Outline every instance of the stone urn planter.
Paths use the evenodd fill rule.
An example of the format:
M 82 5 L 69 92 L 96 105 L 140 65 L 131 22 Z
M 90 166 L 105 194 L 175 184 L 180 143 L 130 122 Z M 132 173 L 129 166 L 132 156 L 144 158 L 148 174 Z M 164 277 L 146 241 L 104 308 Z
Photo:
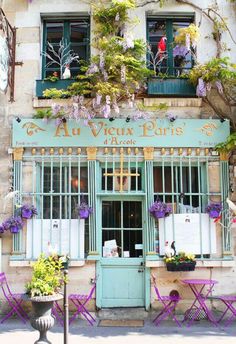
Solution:
M 39 339 L 34 343 L 36 344 L 51 343 L 47 338 L 47 331 L 53 327 L 55 321 L 53 316 L 52 315 L 53 302 L 59 300 L 63 298 L 63 294 L 54 294 L 56 295 L 32 297 L 28 299 L 30 300 L 32 304 L 32 312 L 30 316 L 30 322 L 32 327 L 40 332 L 40 336 Z

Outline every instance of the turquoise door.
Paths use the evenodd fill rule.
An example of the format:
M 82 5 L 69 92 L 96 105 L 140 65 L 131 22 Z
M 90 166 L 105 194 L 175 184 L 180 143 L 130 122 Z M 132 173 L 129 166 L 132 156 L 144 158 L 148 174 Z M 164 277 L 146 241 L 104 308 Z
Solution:
M 122 199 L 112 200 L 103 198 L 101 201 L 101 246 L 102 257 L 97 266 L 99 276 L 97 288 L 97 306 L 101 308 L 106 307 L 145 307 L 145 279 L 144 256 L 144 235 L 143 204 L 142 200 Z

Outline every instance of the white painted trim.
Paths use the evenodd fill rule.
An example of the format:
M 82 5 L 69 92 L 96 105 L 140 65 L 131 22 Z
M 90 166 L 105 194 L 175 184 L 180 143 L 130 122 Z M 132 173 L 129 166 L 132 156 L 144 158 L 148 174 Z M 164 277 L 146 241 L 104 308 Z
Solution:
M 10 260 L 9 265 L 11 267 L 31 267 L 32 265 L 35 261 L 27 260 Z M 85 265 L 85 261 L 83 260 L 73 261 L 73 260 L 69 262 L 69 268 L 74 267 L 81 267 Z

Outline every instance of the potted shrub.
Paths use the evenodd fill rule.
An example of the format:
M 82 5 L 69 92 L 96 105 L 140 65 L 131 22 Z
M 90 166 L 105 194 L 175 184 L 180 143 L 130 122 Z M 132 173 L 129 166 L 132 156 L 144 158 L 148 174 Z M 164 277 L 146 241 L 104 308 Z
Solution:
M 159 201 L 155 201 L 149 208 L 149 211 L 152 216 L 156 219 L 161 218 L 165 218 L 163 217 L 169 216 L 172 211 L 172 210 L 171 206 L 170 206 L 165 203 L 158 200 Z
M 37 261 L 33 265 L 33 273 L 31 281 L 26 284 L 26 291 L 32 304 L 32 313 L 30 318 L 30 322 L 33 328 L 37 329 L 40 333 L 40 339 L 35 343 L 50 343 L 47 339 L 47 332 L 54 324 L 54 319 L 51 314 L 53 302 L 61 299 L 64 297 L 59 292 L 61 288 L 64 281 L 63 272 L 62 270 L 63 266 L 63 259 L 56 255 L 52 255 L 48 257 L 42 254 L 41 254 Z
M 194 271 L 195 269 L 196 264 L 195 255 L 190 253 L 180 252 L 176 255 L 171 257 L 164 257 L 164 260 L 166 264 L 167 270 L 168 271 Z
M 80 204 L 77 206 L 79 215 L 80 220 L 81 219 L 87 219 L 89 216 L 93 211 L 93 209 L 87 204 L 85 200 L 82 200 Z
M 206 213 L 208 213 L 210 218 L 214 218 L 212 219 L 218 218 L 222 210 L 222 204 L 219 202 L 210 202 L 207 206 L 205 210 L 206 210 Z

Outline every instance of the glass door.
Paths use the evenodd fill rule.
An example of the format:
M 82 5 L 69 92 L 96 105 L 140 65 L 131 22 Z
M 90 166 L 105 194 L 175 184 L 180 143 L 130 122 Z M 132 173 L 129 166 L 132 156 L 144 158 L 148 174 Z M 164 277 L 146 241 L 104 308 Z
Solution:
M 118 200 L 102 200 L 102 256 L 105 258 L 143 258 L 143 229 L 142 206 L 142 201 Z

